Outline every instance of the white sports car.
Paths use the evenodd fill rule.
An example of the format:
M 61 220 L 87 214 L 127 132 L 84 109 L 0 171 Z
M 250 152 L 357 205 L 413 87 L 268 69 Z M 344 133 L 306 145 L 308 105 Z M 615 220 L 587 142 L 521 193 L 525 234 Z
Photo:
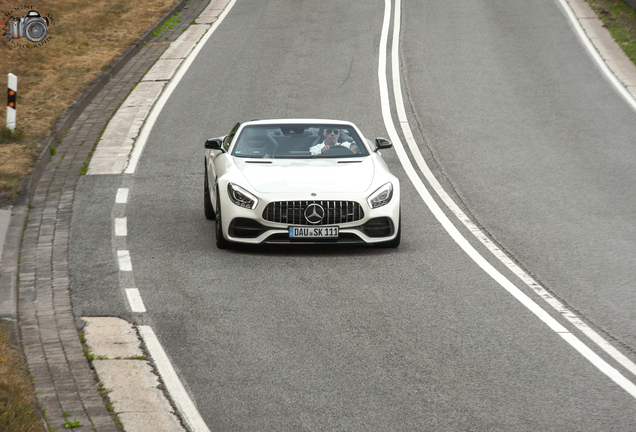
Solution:
M 374 144 L 365 138 L 355 125 L 346 121 L 302 119 L 281 120 L 260 120 L 236 124 L 227 136 L 206 140 L 205 147 L 204 209 L 206 218 L 216 220 L 216 243 L 219 248 L 228 248 L 233 242 L 250 244 L 271 243 L 368 243 L 383 247 L 397 247 L 400 242 L 400 189 L 398 179 L 390 173 L 378 150 L 392 148 L 392 142 L 378 137 Z

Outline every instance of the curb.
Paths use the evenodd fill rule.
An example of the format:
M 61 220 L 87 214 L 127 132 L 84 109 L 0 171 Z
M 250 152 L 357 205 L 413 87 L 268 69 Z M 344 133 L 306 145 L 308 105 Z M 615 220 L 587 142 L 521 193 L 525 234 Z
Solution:
M 580 39 L 592 58 L 610 82 L 632 108 L 636 110 L 636 66 L 615 40 L 598 15 L 585 0 L 559 0 Z
M 15 342 L 19 342 L 20 338 L 17 320 L 17 299 L 18 267 L 22 241 L 22 235 L 29 209 L 28 204 L 32 201 L 34 192 L 49 161 L 50 147 L 61 138 L 115 74 L 121 70 L 136 53 L 139 48 L 153 37 L 153 32 L 160 27 L 173 15 L 186 5 L 187 0 L 180 0 L 168 10 L 160 20 L 140 37 L 127 49 L 113 60 L 112 65 L 109 70 L 101 75 L 88 85 L 82 94 L 66 108 L 56 123 L 53 133 L 43 140 L 41 144 L 42 150 L 32 171 L 30 176 L 22 180 L 20 185 L 22 192 L 14 199 L 10 224 L 7 233 L 0 263 L 0 305 L 0 317 Z
M 19 342 L 19 328 L 17 318 L 17 299 L 19 267 L 19 262 L 23 231 L 28 211 L 28 204 L 19 204 L 13 206 L 9 225 L 7 230 L 0 268 L 0 318 L 11 335 L 14 342 Z

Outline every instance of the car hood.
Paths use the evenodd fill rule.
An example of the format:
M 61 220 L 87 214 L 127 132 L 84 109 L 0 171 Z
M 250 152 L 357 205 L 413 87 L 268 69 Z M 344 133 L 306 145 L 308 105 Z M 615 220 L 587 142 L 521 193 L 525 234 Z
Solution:
M 302 193 L 353 192 L 364 192 L 369 188 L 372 182 L 375 170 L 372 158 L 342 159 L 278 159 L 235 159 L 235 163 L 254 190 L 261 193 L 279 193 L 298 192 Z

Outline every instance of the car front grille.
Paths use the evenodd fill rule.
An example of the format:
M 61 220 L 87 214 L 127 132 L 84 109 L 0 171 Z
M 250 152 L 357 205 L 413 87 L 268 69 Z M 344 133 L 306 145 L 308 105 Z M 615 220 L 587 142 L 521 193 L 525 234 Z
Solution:
M 293 225 L 331 225 L 358 221 L 364 218 L 364 211 L 359 203 L 351 201 L 283 201 L 269 203 L 263 213 L 263 218 L 268 221 Z M 318 223 L 313 224 L 307 221 L 304 215 L 306 208 L 312 204 L 319 204 L 325 211 L 324 218 Z

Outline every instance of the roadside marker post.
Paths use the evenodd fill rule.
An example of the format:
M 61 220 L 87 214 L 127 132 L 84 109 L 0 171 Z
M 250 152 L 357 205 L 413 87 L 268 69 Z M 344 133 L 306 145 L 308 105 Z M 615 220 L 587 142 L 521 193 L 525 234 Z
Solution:
M 8 96 L 7 100 L 6 123 L 6 127 L 13 132 L 16 126 L 16 112 L 17 90 L 18 80 L 16 75 L 9 73 L 8 76 Z

